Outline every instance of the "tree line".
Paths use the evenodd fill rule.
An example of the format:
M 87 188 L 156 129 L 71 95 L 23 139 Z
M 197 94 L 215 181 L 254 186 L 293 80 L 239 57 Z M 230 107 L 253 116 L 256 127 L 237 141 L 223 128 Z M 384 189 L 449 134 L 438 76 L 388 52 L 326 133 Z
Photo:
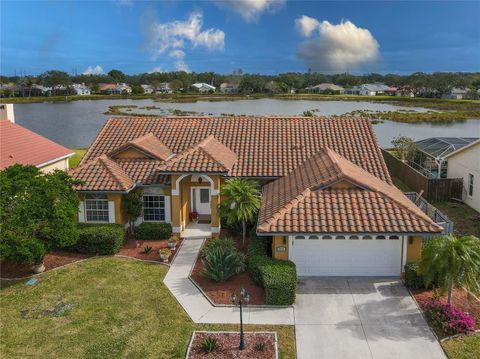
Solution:
M 238 86 L 239 91 L 245 93 L 280 92 L 288 92 L 293 89 L 302 89 L 322 83 L 332 83 L 347 88 L 366 83 L 380 82 L 395 87 L 407 87 L 424 90 L 422 92 L 440 96 L 448 92 L 454 87 L 466 88 L 475 91 L 480 89 L 480 72 L 473 73 L 459 72 L 443 72 L 427 73 L 419 72 L 407 75 L 370 73 L 362 75 L 354 75 L 346 73 L 338 74 L 324 74 L 313 72 L 288 72 L 275 75 L 269 75 L 245 73 L 239 68 L 230 74 L 221 74 L 213 72 L 189 73 L 183 71 L 147 73 L 128 75 L 119 70 L 113 69 L 106 74 L 94 75 L 71 75 L 63 71 L 55 70 L 47 71 L 37 76 L 0 76 L 0 82 L 4 84 L 13 83 L 17 85 L 26 87 L 36 85 L 51 87 L 60 85 L 67 86 L 77 83 L 84 83 L 91 88 L 95 93 L 99 83 L 125 83 L 137 89 L 141 85 L 145 84 L 156 87 L 163 83 L 169 83 L 173 90 L 188 89 L 193 83 L 202 82 L 218 87 L 222 83 L 230 83 Z

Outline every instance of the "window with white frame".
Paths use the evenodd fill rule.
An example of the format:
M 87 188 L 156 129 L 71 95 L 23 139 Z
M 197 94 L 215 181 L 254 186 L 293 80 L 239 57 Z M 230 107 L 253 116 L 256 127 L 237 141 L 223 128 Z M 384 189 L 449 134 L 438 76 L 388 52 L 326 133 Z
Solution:
M 165 221 L 165 200 L 164 196 L 160 195 L 143 195 L 143 221 Z
M 469 174 L 468 189 L 468 193 L 471 198 L 473 196 L 474 182 L 474 176 L 473 174 Z
M 86 222 L 109 222 L 109 209 L 107 195 L 103 194 L 87 193 L 85 197 L 85 204 Z

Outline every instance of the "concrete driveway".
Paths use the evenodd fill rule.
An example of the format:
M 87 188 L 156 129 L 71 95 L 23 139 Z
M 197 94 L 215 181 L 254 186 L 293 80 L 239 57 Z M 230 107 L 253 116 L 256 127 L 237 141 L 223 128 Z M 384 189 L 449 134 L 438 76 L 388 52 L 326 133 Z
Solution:
M 297 297 L 295 305 L 295 322 L 297 353 L 299 359 L 345 358 L 364 359 L 383 359 L 406 358 L 439 359 L 446 358 L 442 349 L 406 289 L 400 281 L 374 278 L 327 278 L 301 277 L 298 282 Z

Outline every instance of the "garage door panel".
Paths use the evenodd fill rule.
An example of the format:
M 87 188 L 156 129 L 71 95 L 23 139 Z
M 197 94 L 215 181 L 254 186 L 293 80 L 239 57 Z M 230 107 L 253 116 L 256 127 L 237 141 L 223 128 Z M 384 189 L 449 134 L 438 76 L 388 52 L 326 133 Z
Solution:
M 292 260 L 296 263 L 299 275 L 310 276 L 314 275 L 325 276 L 398 276 L 400 271 L 401 263 L 401 240 L 316 240 L 296 239 L 294 243 Z

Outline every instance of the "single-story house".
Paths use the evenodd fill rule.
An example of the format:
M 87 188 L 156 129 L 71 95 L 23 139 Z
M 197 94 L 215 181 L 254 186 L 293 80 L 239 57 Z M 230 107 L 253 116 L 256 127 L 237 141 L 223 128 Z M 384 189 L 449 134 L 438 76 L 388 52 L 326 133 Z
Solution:
M 91 91 L 89 87 L 82 83 L 83 84 L 73 84 L 72 87 L 76 94 L 77 95 L 90 95 L 91 93 Z
M 165 82 L 166 83 L 161 83 L 157 86 L 156 91 L 156 93 L 173 93 L 173 89 L 171 87 L 169 83 Z
M 142 84 L 141 86 L 143 90 L 144 94 L 151 94 L 155 93 L 155 88 L 153 86 L 146 84 Z
M 206 83 L 195 83 L 190 86 L 199 92 L 215 92 L 216 88 L 215 86 L 210 85 Z
M 29 130 L 19 125 L 14 123 L 13 110 L 0 108 L 0 171 L 15 164 L 31 165 L 35 166 L 44 172 L 52 171 L 56 169 L 65 170 L 69 170 L 69 158 L 74 154 L 71 150 Z M 1 106 L 13 106 L 5 104 Z
M 83 182 L 77 189 L 81 197 L 79 222 L 96 223 L 106 222 L 126 224 L 126 219 L 121 207 L 122 197 L 130 191 L 142 191 L 144 204 L 143 215 L 135 222 L 169 222 L 177 236 L 188 238 L 192 230 L 203 230 L 203 237 L 218 236 L 221 228 L 218 206 L 222 199 L 220 193 L 223 184 L 231 177 L 255 179 L 262 187 L 261 209 L 258 218 L 257 235 L 272 237 L 272 251 L 275 258 L 293 260 L 296 264 L 300 275 L 337 275 L 400 276 L 406 262 L 420 258 L 423 237 L 441 233 L 443 228 L 437 224 L 393 185 L 371 125 L 367 120 L 347 117 L 337 118 L 309 117 L 207 117 L 163 118 L 117 118 L 108 120 L 72 175 Z M 193 211 L 199 212 L 201 222 L 197 224 L 190 221 L 189 214 Z
M 336 85 L 332 83 L 322 83 L 317 85 L 308 87 L 305 90 L 310 93 L 324 93 L 339 94 L 343 94 L 344 92 L 344 88 L 340 86 Z
M 455 87 L 451 89 L 449 93 L 443 95 L 442 98 L 449 99 L 464 99 L 466 96 L 468 92 L 468 90 L 464 88 L 457 88 Z
M 364 96 L 375 96 L 384 94 L 384 91 L 390 87 L 382 83 L 373 83 L 371 84 L 364 84 L 357 86 L 355 86 L 350 89 L 346 89 L 344 93 L 349 94 Z
M 221 93 L 237 93 L 240 91 L 240 87 L 239 84 L 231 83 L 225 83 L 227 82 L 220 84 L 219 89 Z
M 100 83 L 98 84 L 99 90 L 100 92 L 108 94 L 127 94 L 132 92 L 132 90 L 130 86 L 124 83 L 115 83 L 117 84 L 111 83 Z
M 446 155 L 445 158 L 448 162 L 447 173 L 447 178 L 463 178 L 463 186 L 465 194 L 463 198 L 465 203 L 480 213 L 480 137 L 466 145 Z

